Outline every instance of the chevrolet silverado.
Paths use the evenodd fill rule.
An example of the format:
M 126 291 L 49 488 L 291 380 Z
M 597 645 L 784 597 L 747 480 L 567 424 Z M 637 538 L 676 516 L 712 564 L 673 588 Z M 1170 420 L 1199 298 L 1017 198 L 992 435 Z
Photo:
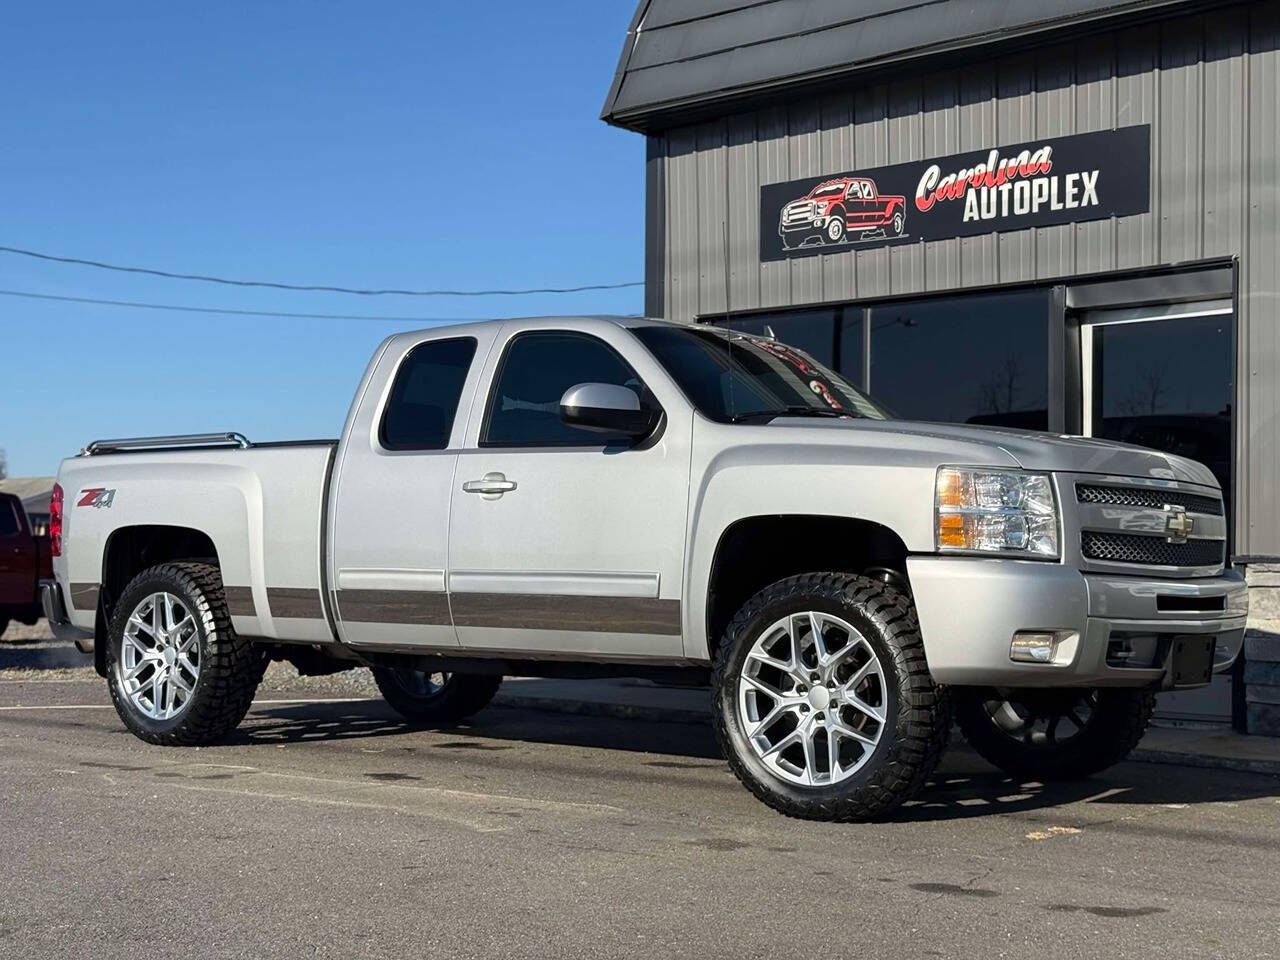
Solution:
M 55 579 L 44 586 L 43 604 L 55 628 L 90 648 L 124 725 L 155 744 L 208 744 L 226 736 L 244 717 L 269 659 L 288 659 L 308 674 L 367 664 L 389 704 L 414 723 L 455 724 L 487 705 L 505 675 L 578 677 L 627 676 L 709 684 L 711 721 L 733 773 L 766 804 L 795 817 L 854 821 L 879 815 L 917 794 L 938 762 L 954 720 L 981 755 L 1017 776 L 1082 777 L 1121 760 L 1143 736 L 1157 691 L 1203 685 L 1238 656 L 1246 620 L 1246 584 L 1226 556 L 1227 524 L 1220 487 L 1205 466 L 1151 450 L 1062 435 L 895 420 L 845 379 L 796 348 L 722 329 L 645 319 L 551 318 L 451 326 L 388 337 L 369 362 L 338 442 L 256 443 L 234 433 L 97 441 L 61 465 L 52 518 Z

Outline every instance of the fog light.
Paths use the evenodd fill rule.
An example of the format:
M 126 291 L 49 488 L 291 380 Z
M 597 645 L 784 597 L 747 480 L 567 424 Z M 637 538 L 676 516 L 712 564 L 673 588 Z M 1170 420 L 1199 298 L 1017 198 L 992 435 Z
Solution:
M 1011 646 L 1010 657 L 1012 661 L 1038 663 L 1049 663 L 1053 661 L 1058 638 L 1054 632 L 1019 632 L 1014 635 Z

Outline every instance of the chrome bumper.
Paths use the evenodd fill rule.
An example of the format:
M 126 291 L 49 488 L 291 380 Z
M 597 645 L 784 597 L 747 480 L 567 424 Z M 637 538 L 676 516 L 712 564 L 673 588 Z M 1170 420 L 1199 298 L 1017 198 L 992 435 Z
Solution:
M 90 653 L 94 648 L 94 634 L 71 624 L 60 586 L 56 580 L 41 580 L 40 585 L 40 596 L 43 613 L 56 640 L 67 642 L 73 642 L 81 652 Z
M 1229 670 L 1241 651 L 1247 617 L 1247 588 L 1242 574 L 1231 570 L 1213 578 L 1171 579 L 1089 574 L 1062 564 L 987 558 L 922 556 L 909 558 L 908 571 L 930 669 L 937 682 L 958 685 L 1049 687 L 1064 686 L 1109 686 L 1163 689 L 1203 686 L 1208 680 L 1188 683 L 1173 676 L 1171 653 L 1154 666 L 1121 666 L 1107 660 L 1109 648 L 1117 638 L 1156 636 L 1171 650 L 1176 638 L 1213 637 L 1213 673 Z M 1064 638 L 1063 655 L 1045 663 L 1018 662 L 1009 658 L 1013 634 L 1024 631 L 1056 632 Z

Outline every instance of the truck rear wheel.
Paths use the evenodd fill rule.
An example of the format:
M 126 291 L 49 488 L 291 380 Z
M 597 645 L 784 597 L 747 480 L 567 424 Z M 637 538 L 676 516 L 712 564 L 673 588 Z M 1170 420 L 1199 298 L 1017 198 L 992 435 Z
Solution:
M 266 666 L 267 658 L 246 639 L 238 636 L 230 625 L 219 570 L 208 563 L 176 562 L 152 567 L 137 575 L 125 589 L 115 607 L 108 636 L 108 683 L 113 703 L 125 726 L 140 739 L 160 745 L 204 745 L 221 741 L 241 722 L 251 703 Z
M 408 720 L 423 723 L 454 723 L 468 718 L 488 705 L 501 685 L 502 677 L 498 675 L 449 673 L 440 671 L 374 667 L 372 671 L 378 688 L 390 706 Z
M 986 760 L 1012 775 L 1039 780 L 1082 779 L 1122 761 L 1139 742 L 1149 723 L 1154 705 L 1154 694 L 1140 690 L 1118 689 L 1061 689 L 1027 690 L 968 689 L 955 691 L 957 721 L 967 741 Z
M 784 579 L 755 594 L 733 619 L 715 656 L 713 726 L 734 774 L 762 801 L 786 815 L 806 819 L 838 821 L 866 820 L 888 812 L 919 792 L 936 766 L 947 742 L 951 718 L 949 696 L 930 677 L 914 608 L 906 596 L 883 583 L 845 573 L 815 573 Z

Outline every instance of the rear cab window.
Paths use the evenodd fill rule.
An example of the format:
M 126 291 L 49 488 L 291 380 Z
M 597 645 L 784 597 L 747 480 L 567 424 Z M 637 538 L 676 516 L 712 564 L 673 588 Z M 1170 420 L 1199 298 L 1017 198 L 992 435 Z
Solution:
M 11 537 L 19 535 L 21 528 L 15 510 L 13 501 L 5 500 L 0 502 L 0 537 Z
M 384 449 L 394 451 L 425 451 L 445 449 L 448 445 L 464 385 L 477 348 L 477 340 L 470 336 L 424 342 L 412 348 L 399 366 L 379 425 L 379 442 Z

